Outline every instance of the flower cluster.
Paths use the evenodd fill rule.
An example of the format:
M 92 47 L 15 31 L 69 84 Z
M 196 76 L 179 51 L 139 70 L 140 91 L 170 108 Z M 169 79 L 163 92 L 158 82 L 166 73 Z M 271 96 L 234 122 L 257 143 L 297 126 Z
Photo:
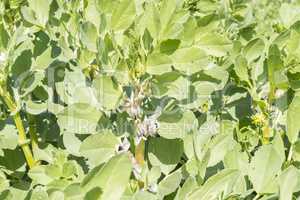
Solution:
M 137 130 L 136 141 L 134 141 L 138 144 L 142 138 L 143 139 L 146 140 L 147 137 L 151 136 L 155 136 L 159 127 L 158 121 L 157 120 L 158 114 L 155 114 L 149 117 L 146 116 L 144 119 L 144 120 L 137 124 Z

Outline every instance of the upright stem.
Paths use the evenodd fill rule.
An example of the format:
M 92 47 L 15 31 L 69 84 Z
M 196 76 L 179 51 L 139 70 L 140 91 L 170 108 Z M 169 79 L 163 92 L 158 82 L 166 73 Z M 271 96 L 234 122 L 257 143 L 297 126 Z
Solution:
M 270 130 L 269 123 L 265 124 L 262 128 L 263 135 L 263 139 L 262 140 L 263 144 L 269 144 Z
M 14 115 L 13 116 L 14 121 L 18 131 L 18 142 L 22 149 L 27 163 L 29 167 L 30 168 L 31 168 L 35 165 L 35 161 L 33 155 L 29 146 L 27 142 L 26 134 L 22 121 L 21 117 L 19 112 L 17 112 L 16 111 L 17 107 L 8 93 L 7 91 L 5 94 L 2 94 L 2 97 L 5 103 L 11 112 L 16 112 Z
M 33 150 L 37 148 L 38 148 L 38 138 L 36 134 L 36 130 L 35 117 L 33 115 L 29 114 L 27 115 L 28 117 L 29 128 L 29 132 L 32 148 Z
M 136 146 L 135 153 L 135 158 L 137 162 L 140 166 L 143 166 L 145 161 L 144 159 L 145 149 L 145 141 L 142 139 L 138 145 Z
M 135 158 L 139 166 L 142 167 L 144 165 L 145 161 L 145 141 L 142 139 L 138 145 L 136 146 L 135 151 Z M 139 180 L 138 181 L 139 188 L 144 188 L 145 184 L 143 181 Z
M 27 142 L 26 134 L 24 128 L 19 112 L 14 115 L 14 119 L 17 129 L 19 133 L 19 143 L 22 149 L 26 160 L 29 167 L 30 168 L 31 168 L 35 165 L 35 161 L 32 154 L 31 150 Z

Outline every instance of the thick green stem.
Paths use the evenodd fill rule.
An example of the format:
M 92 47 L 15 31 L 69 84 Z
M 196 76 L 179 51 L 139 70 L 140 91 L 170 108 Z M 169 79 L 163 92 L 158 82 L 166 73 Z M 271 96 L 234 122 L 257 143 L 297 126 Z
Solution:
M 136 146 L 135 151 L 135 158 L 137 162 L 140 166 L 143 166 L 145 161 L 144 159 L 145 149 L 145 141 L 142 139 L 138 145 Z
M 263 136 L 262 143 L 265 144 L 269 144 L 270 132 L 270 130 L 269 123 L 265 124 L 262 128 Z
M 142 139 L 138 145 L 136 146 L 135 151 L 135 158 L 138 164 L 138 165 L 142 167 L 145 163 L 145 141 Z M 139 188 L 144 188 L 145 184 L 143 181 L 139 180 L 138 181 Z
M 38 148 L 38 138 L 36 134 L 36 128 L 35 117 L 32 115 L 28 114 L 27 116 L 28 116 L 29 129 L 29 133 L 32 147 L 33 150 Z
M 2 94 L 2 97 L 5 103 L 11 112 L 15 112 L 13 116 L 14 121 L 18 131 L 18 139 L 19 144 L 21 147 L 25 157 L 27 163 L 29 167 L 30 168 L 31 168 L 35 165 L 35 161 L 32 153 L 27 141 L 26 134 L 21 117 L 19 112 L 16 112 L 16 111 L 17 107 L 8 93 L 4 94 Z
M 35 161 L 32 154 L 31 150 L 27 142 L 26 135 L 22 121 L 19 113 L 16 113 L 14 116 L 14 120 L 18 131 L 19 133 L 19 143 L 22 149 L 26 160 L 29 167 L 30 168 L 31 168 L 35 165 Z

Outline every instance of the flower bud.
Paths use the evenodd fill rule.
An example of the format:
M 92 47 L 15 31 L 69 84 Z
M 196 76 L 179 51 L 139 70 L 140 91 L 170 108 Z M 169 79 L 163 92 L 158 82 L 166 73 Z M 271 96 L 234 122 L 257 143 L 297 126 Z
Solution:
M 253 116 L 252 117 L 252 122 L 256 125 L 261 126 L 266 122 L 266 118 L 264 114 L 260 113 L 258 113 Z

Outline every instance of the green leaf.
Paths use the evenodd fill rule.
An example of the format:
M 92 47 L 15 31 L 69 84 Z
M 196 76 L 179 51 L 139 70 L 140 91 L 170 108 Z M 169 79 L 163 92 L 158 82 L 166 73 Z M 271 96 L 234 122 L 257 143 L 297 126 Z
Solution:
M 186 99 L 190 98 L 189 97 L 190 86 L 191 84 L 189 80 L 187 78 L 180 76 L 179 78 L 172 82 L 168 84 L 168 90 L 165 94 L 178 100 L 179 101 Z
M 72 71 L 66 71 L 58 69 L 56 73 L 60 76 L 56 78 L 59 79 L 63 77 L 65 78 L 62 82 L 58 81 L 55 84 L 57 93 L 58 93 L 61 100 L 66 104 L 67 104 L 71 105 L 76 103 L 89 104 L 94 107 L 99 107 L 98 102 L 93 89 L 90 85 L 91 84 L 86 81 L 86 78 L 80 68 L 73 68 Z M 52 77 L 55 78 L 57 77 Z
M 278 153 L 278 156 L 279 154 L 281 160 L 283 161 L 286 160 L 285 149 L 284 143 L 281 135 L 277 133 L 274 138 L 272 142 L 272 144 L 274 148 Z
M 34 188 L 31 194 L 31 198 L 30 199 L 32 200 L 49 199 L 48 193 L 47 193 L 46 189 L 41 186 L 36 186 L 38 187 Z
M 174 12 L 175 12 L 177 5 L 177 1 L 175 0 L 163 0 L 162 3 L 160 11 L 160 19 L 162 27 L 162 29 L 166 28 L 169 23 L 171 20 Z M 164 31 L 163 29 L 162 31 Z
M 215 56 L 218 57 L 225 56 L 229 51 L 231 47 L 231 42 L 225 38 L 225 37 L 218 34 L 212 33 L 206 33 L 197 38 L 197 40 L 196 45 L 200 47 L 202 49 L 209 55 Z
M 223 120 L 219 126 L 219 130 L 213 130 L 218 133 L 213 139 L 212 139 L 210 144 L 209 145 L 210 149 L 211 149 L 209 162 L 207 166 L 213 166 L 223 160 L 227 152 L 233 149 L 236 143 L 234 139 L 233 140 L 233 136 L 235 125 L 236 124 L 232 122 L 227 120 Z M 210 127 L 203 127 L 205 128 L 212 129 L 216 127 L 214 127 L 208 126 Z
M 0 158 L 0 165 L 3 169 L 4 172 L 10 175 L 10 174 L 14 174 L 17 177 L 23 176 L 26 169 L 25 159 L 23 154 L 20 148 L 17 148 L 13 150 L 7 149 L 2 149 L 1 155 Z
M 84 47 L 91 51 L 92 52 L 97 52 L 97 38 L 98 38 L 97 34 L 97 30 L 95 26 L 95 25 L 90 22 L 84 22 L 80 27 L 80 39 Z
M 224 169 L 208 179 L 204 185 L 190 193 L 188 196 L 188 200 L 211 200 L 216 199 L 223 191 L 224 193 L 223 195 L 230 193 L 234 182 L 235 182 L 238 175 L 239 174 L 237 170 L 229 169 Z
M 72 154 L 76 156 L 80 156 L 79 150 L 80 148 L 80 144 L 81 146 L 82 142 L 77 136 L 76 138 L 76 134 L 70 133 L 66 133 L 64 134 L 63 135 L 63 143 L 67 151 L 71 154 Z
M 149 29 L 145 29 L 144 33 L 142 37 L 143 43 L 143 45 L 145 49 L 146 50 L 150 51 L 152 47 L 153 39 L 149 31 L 147 30 Z M 169 46 L 170 45 L 168 41 L 167 45 L 166 46 L 166 44 L 164 45 L 163 46 L 163 51 L 164 49 L 165 51 L 167 46 L 167 52 L 169 52 L 171 50 L 172 53 L 172 50 L 177 46 L 173 44 L 171 49 Z
M 59 113 L 57 114 L 58 122 L 62 132 L 63 131 L 81 134 L 87 134 L 95 132 L 99 120 L 102 115 L 103 114 L 94 107 L 89 105 L 89 104 L 78 103 L 69 106 Z
M 85 200 L 101 200 L 101 196 L 102 192 L 101 188 L 97 187 L 96 187 L 92 189 L 85 194 L 84 199 Z
M 158 39 L 160 30 L 161 24 L 159 16 L 159 12 L 157 8 L 154 3 L 148 3 L 150 4 L 146 4 L 146 6 L 144 16 L 142 20 L 142 24 L 144 22 L 145 25 L 147 29 L 150 33 L 151 35 L 154 39 Z
M 251 41 L 244 47 L 243 52 L 243 53 L 245 57 L 248 61 L 249 62 L 251 62 L 256 59 L 263 54 L 263 53 L 265 46 L 263 39 L 257 38 Z
M 174 39 L 169 39 L 167 40 L 166 40 L 162 42 L 161 41 L 160 48 L 160 53 L 165 53 L 163 54 L 171 55 L 175 50 L 176 52 L 176 48 L 177 50 L 180 44 L 180 40 Z
M 29 6 L 30 7 L 23 7 L 21 8 L 21 12 L 25 20 L 33 24 L 44 28 L 47 23 L 49 18 L 50 5 L 52 1 L 53 0 L 28 0 Z
M 179 185 L 181 181 L 182 177 L 182 175 L 181 170 L 178 170 L 165 177 L 158 185 L 158 192 L 161 196 L 165 196 L 175 191 Z
M 293 60 L 291 59 L 296 58 L 299 56 L 300 52 L 300 43 L 299 41 L 300 37 L 300 33 L 294 30 L 293 31 L 292 29 L 290 34 L 289 41 L 288 39 L 286 46 L 287 44 L 286 50 L 287 48 L 288 56 L 289 60 Z
M 182 5 L 183 1 L 171 0 L 163 0 L 161 4 L 159 13 L 160 25 L 160 31 L 159 38 L 162 40 L 169 38 L 173 38 L 177 36 L 183 28 L 182 23 L 183 23 L 180 18 L 185 17 L 187 13 L 183 12 L 176 12 L 178 8 Z
M 199 49 L 201 48 L 194 47 L 190 47 L 188 48 L 181 48 L 176 51 L 171 55 L 171 59 L 173 60 L 174 66 L 175 68 L 188 74 L 192 74 L 201 70 L 208 65 L 208 57 L 204 50 Z
M 280 200 L 292 200 L 293 194 L 295 192 L 299 191 L 300 176 L 300 172 L 299 171 L 296 167 L 292 166 L 289 167 L 283 171 L 279 178 L 280 182 L 279 184 L 280 190 Z
M 25 47 L 27 45 L 24 45 L 24 47 L 26 50 L 20 52 L 20 56 L 19 54 L 14 61 L 14 63 L 9 67 L 11 67 L 10 72 L 15 76 L 20 78 L 23 77 L 26 73 L 27 75 L 32 64 L 32 59 L 31 61 L 32 54 L 31 50 L 27 49 L 30 47 Z M 23 76 L 21 76 L 22 74 Z M 19 77 L 20 75 L 21 77 Z
M 51 55 L 52 51 L 51 47 L 48 47 L 42 54 L 37 57 L 34 64 L 33 63 L 34 67 L 32 67 L 36 70 L 43 70 L 47 68 L 48 68 L 48 67 L 53 61 L 53 59 Z
M 67 199 L 83 199 L 84 197 L 84 193 L 79 183 L 75 183 L 71 184 L 67 187 L 64 190 L 64 197 Z
M 87 2 L 89 3 L 88 4 L 85 11 L 85 17 L 87 20 L 88 21 L 94 24 L 97 29 L 98 31 L 101 23 L 101 14 L 98 10 L 98 5 L 96 4 L 102 4 L 102 2 L 98 2 L 98 0 L 91 0 Z
M 179 116 L 178 117 L 178 113 L 171 113 L 164 115 L 163 115 L 159 118 L 159 122 L 160 128 L 158 133 L 161 136 L 168 139 L 182 138 L 187 134 L 194 130 L 198 127 L 198 123 L 194 114 L 190 111 L 185 111 L 182 116 Z M 173 116 L 176 115 L 177 115 L 177 116 Z
M 270 47 L 268 60 L 267 65 L 268 63 L 268 77 L 270 84 L 272 88 L 270 89 L 274 90 L 275 87 L 285 89 L 289 87 L 287 78 L 284 71 L 284 64 L 282 59 L 281 58 L 280 51 L 277 45 L 273 45 Z
M 3 149 L 10 149 L 12 150 L 16 148 L 18 144 L 18 136 L 16 127 L 8 122 L 2 121 L 0 121 L 0 148 Z
M 98 165 L 109 160 L 115 154 L 117 145 L 119 142 L 115 135 L 109 131 L 103 131 L 105 132 L 95 134 L 90 136 L 84 140 L 80 146 L 80 151 L 81 155 L 87 158 L 92 165 Z M 100 156 L 95 156 L 95 155 L 99 155 Z
M 223 135 L 219 134 L 214 139 L 211 145 L 211 154 L 208 166 L 213 166 L 224 159 L 225 154 L 233 148 L 234 142 L 230 135 Z
M 46 174 L 46 166 L 37 166 L 33 168 L 29 171 L 28 175 L 31 179 L 40 184 L 41 184 L 45 185 L 50 183 L 53 179 L 54 178 L 52 178 Z
M 224 158 L 224 162 L 225 168 L 236 169 L 238 170 L 245 175 L 249 174 L 248 173 L 248 157 L 246 153 L 244 152 L 240 152 L 242 151 L 237 148 L 237 147 L 232 150 L 227 152 L 227 153 Z
M 195 87 L 195 92 L 194 97 L 195 95 L 195 101 L 191 103 L 191 105 L 189 106 L 197 107 L 202 105 L 207 102 L 210 98 L 210 96 L 214 91 L 218 90 L 219 86 L 217 84 L 207 81 L 199 81 L 194 83 L 193 82 L 194 89 Z
M 31 114 L 35 115 L 40 114 L 43 112 L 46 112 L 48 108 L 48 104 L 46 103 L 36 103 L 29 100 L 29 101 L 26 102 L 26 111 Z
M 283 23 L 283 25 L 287 28 L 291 26 L 294 23 L 299 20 L 299 15 L 300 7 L 297 5 L 290 4 L 286 3 L 283 3 L 280 8 L 279 11 L 280 18 Z
M 166 139 L 159 137 L 161 138 L 151 138 L 149 141 L 149 150 L 148 152 L 152 154 L 163 164 L 168 165 L 177 164 L 180 160 L 183 153 L 183 141 L 179 139 Z
M 298 93 L 293 99 L 293 100 L 288 109 L 287 114 L 287 134 L 288 138 L 291 143 L 295 143 L 297 140 L 299 135 L 300 127 L 299 118 L 300 120 L 300 96 Z
M 172 62 L 171 58 L 170 58 L 166 55 L 159 53 L 153 53 L 148 56 L 146 66 L 146 71 L 151 74 L 154 74 L 159 75 L 164 73 L 169 72 L 171 71 L 171 67 L 173 62 Z
M 240 56 L 239 55 L 236 59 L 236 61 L 234 67 L 235 71 L 237 75 L 240 79 L 240 80 L 248 82 L 249 81 L 248 68 L 247 61 L 244 57 Z
M 129 159 L 129 155 L 126 153 L 115 156 L 104 165 L 96 167 L 87 175 L 81 183 L 81 187 L 82 187 L 84 191 L 88 191 L 96 187 L 100 187 L 103 192 L 101 196 L 102 199 L 116 200 L 120 199 L 128 183 L 131 172 L 131 163 Z
M 145 191 L 139 191 L 136 193 L 135 194 L 132 200 L 145 200 L 143 199 L 152 200 L 156 200 L 157 198 L 157 196 L 149 192 Z
M 135 1 L 129 0 L 121 0 L 114 9 L 112 13 L 111 22 L 112 29 L 115 31 L 119 31 L 127 29 L 132 23 L 135 17 Z
M 256 192 L 260 194 L 265 193 L 271 193 L 276 191 L 276 185 L 275 181 L 276 175 L 280 172 L 281 166 L 283 161 L 281 160 L 280 156 L 274 148 L 273 146 L 269 145 L 265 146 L 262 146 L 255 154 L 250 163 L 249 173 L 249 177 L 251 181 Z
M 96 97 L 98 101 L 102 107 L 109 110 L 117 108 L 117 106 L 121 97 L 122 93 L 122 91 L 119 86 L 113 79 L 113 77 L 101 75 L 95 78 L 93 82 L 93 86 Z
M 1 21 L 0 24 L 0 50 L 5 49 L 6 49 L 8 45 L 9 37 L 8 33 L 3 23 Z
M 189 177 L 185 182 L 182 187 L 179 188 L 175 198 L 175 200 L 185 200 L 190 192 L 194 191 L 193 190 L 197 188 L 197 183 L 195 179 L 191 177 Z
M 62 177 L 69 179 L 67 178 L 74 178 L 72 177 L 77 176 L 79 175 L 78 172 L 77 168 L 78 166 L 76 162 L 77 161 L 68 161 L 64 163 L 62 167 Z

